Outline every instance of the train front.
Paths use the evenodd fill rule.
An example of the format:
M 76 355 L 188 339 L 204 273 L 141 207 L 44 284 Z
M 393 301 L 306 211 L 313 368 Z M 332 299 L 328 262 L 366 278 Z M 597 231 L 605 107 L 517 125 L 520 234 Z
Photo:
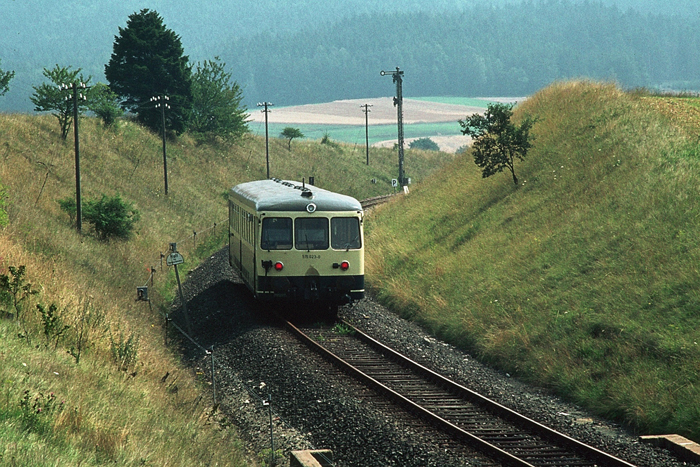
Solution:
M 258 272 L 256 296 L 262 299 L 268 298 L 305 301 L 336 307 L 364 297 L 364 264 L 363 213 L 360 203 L 353 198 L 315 188 L 296 191 L 296 196 L 288 202 L 277 203 L 265 210 L 260 210 L 260 240 L 257 252 L 259 268 Z

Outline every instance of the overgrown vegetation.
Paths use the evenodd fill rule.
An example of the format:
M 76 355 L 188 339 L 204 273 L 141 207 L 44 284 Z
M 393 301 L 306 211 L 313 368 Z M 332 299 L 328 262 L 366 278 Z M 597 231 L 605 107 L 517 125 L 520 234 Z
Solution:
M 95 199 L 85 200 L 82 213 L 84 220 L 93 225 L 95 233 L 99 239 L 104 240 L 114 237 L 124 239 L 130 238 L 137 222 L 141 218 L 138 210 L 134 208 L 133 203 L 123 200 L 119 194 L 111 197 L 103 194 L 99 200 Z M 58 200 L 61 209 L 69 215 L 72 224 L 76 219 L 77 213 L 77 203 L 74 196 Z
M 198 263 L 227 242 L 225 193 L 236 183 L 266 177 L 265 143 L 262 138 L 246 136 L 235 144 L 223 140 L 203 144 L 186 134 L 168 143 L 169 195 L 164 195 L 161 138 L 127 120 L 107 128 L 96 118 L 81 118 L 82 200 L 119 199 L 138 208 L 141 218 L 127 241 L 105 242 L 89 231 L 80 236 L 58 200 L 74 201 L 75 173 L 71 134 L 64 144 L 54 117 L 0 114 L 0 183 L 4 188 L 8 225 L 0 231 L 0 440 L 0 464 L 21 465 L 210 465 L 247 465 L 235 430 L 224 424 L 210 424 L 212 410 L 206 390 L 163 342 L 162 313 L 169 310 L 175 288 L 173 271 L 160 261 L 173 241 L 186 259 L 183 269 Z M 396 173 L 394 153 L 379 148 L 369 168 L 363 153 L 350 146 L 297 142 L 289 151 L 285 140 L 270 140 L 271 176 L 297 180 L 314 175 L 316 185 L 346 193 L 361 199 L 391 192 L 390 180 Z M 416 182 L 453 157 L 445 153 L 420 154 L 406 151 L 406 166 Z M 148 283 L 150 303 L 136 301 L 136 288 Z
M 413 149 L 428 150 L 439 151 L 439 145 L 429 138 L 420 138 L 413 141 L 409 144 L 409 148 Z
M 517 189 L 506 175 L 483 180 L 468 152 L 424 185 L 413 186 L 410 196 L 378 209 L 367 226 L 367 281 L 385 304 L 423 324 L 435 333 L 522 379 L 546 386 L 604 416 L 623 422 L 641 433 L 679 433 L 700 441 L 700 371 L 700 325 L 697 311 L 700 307 L 700 243 L 694 233 L 700 230 L 700 161 L 697 140 L 700 124 L 698 100 L 628 94 L 613 86 L 586 82 L 558 83 L 536 94 L 515 109 L 515 120 L 529 114 L 537 119 L 531 130 L 536 139 L 529 156 L 520 166 L 520 185 Z
M 44 68 L 43 75 L 49 81 L 33 87 L 34 91 L 30 99 L 34 106 L 34 110 L 38 112 L 52 112 L 53 116 L 57 118 L 60 128 L 62 139 L 66 139 L 73 122 L 74 101 L 80 115 L 87 107 L 87 102 L 78 96 L 77 101 L 71 86 L 89 85 L 91 78 L 83 75 L 80 68 L 76 69 L 56 65 L 50 69 Z

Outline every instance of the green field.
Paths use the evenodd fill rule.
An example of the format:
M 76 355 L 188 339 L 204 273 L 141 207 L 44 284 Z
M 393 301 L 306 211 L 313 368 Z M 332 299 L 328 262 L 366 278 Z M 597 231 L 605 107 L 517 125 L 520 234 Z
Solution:
M 365 125 L 334 125 L 312 124 L 288 124 L 268 124 L 268 132 L 271 137 L 278 137 L 284 128 L 289 126 L 300 129 L 307 140 L 320 140 L 327 135 L 331 140 L 351 144 L 366 145 Z M 405 138 L 427 138 L 438 136 L 461 135 L 460 127 L 457 121 L 453 122 L 410 124 L 404 124 L 404 132 Z M 480 98 L 455 97 L 414 97 L 406 99 L 476 107 L 485 109 L 490 101 Z M 368 133 L 370 145 L 380 142 L 397 138 L 397 125 L 373 125 L 370 121 Z M 263 123 L 251 123 L 250 128 L 253 133 L 259 135 L 265 135 L 265 127 Z
M 270 137 L 278 137 L 285 127 L 290 127 L 298 128 L 304 135 L 306 140 L 320 140 L 326 135 L 333 141 L 364 146 L 366 141 L 365 130 L 364 126 L 310 124 L 268 124 L 268 130 Z M 443 135 L 461 135 L 459 124 L 455 123 L 433 123 L 404 125 L 404 138 L 422 138 Z M 397 125 L 369 125 L 369 140 L 370 146 L 376 143 L 397 138 Z M 265 134 L 264 124 L 255 123 L 250 125 L 253 134 L 261 135 Z

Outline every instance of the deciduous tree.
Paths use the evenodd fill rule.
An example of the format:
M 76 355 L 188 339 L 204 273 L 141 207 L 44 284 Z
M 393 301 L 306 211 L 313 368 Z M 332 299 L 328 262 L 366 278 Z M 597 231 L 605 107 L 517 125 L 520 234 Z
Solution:
M 50 112 L 58 119 L 61 133 L 61 137 L 65 140 L 70 129 L 73 119 L 73 101 L 70 99 L 71 95 L 68 89 L 61 88 L 67 85 L 69 86 L 73 83 L 83 83 L 87 86 L 91 78 L 89 75 L 86 79 L 82 74 L 80 68 L 73 70 L 69 67 L 63 67 L 56 65 L 51 69 L 44 68 L 43 74 L 50 81 L 37 86 L 33 86 L 34 92 L 30 99 L 35 106 L 35 111 L 42 112 Z M 87 107 L 87 101 L 78 99 L 78 113 L 82 114 Z
M 104 83 L 97 83 L 92 89 L 89 95 L 89 99 L 88 104 L 89 110 L 101 119 L 106 127 L 112 126 L 118 117 L 123 113 L 119 106 L 118 96 Z
M 487 110 L 484 114 L 476 114 L 459 121 L 463 134 L 474 138 L 472 149 L 476 165 L 482 169 L 482 177 L 486 178 L 505 169 L 509 169 L 516 187 L 518 182 L 514 167 L 516 159 L 524 160 L 531 145 L 529 138 L 529 131 L 535 121 L 527 115 L 519 125 L 511 123 L 513 104 L 494 103 L 488 105 Z
M 15 75 L 14 71 L 9 71 L 5 72 L 0 67 L 0 96 L 3 96 L 9 89 L 9 82 Z
M 247 126 L 248 118 L 247 109 L 241 104 L 242 98 L 242 92 L 238 83 L 231 81 L 232 75 L 225 71 L 225 64 L 216 56 L 213 60 L 207 60 L 202 64 L 198 63 L 193 76 L 192 85 L 193 103 L 189 123 L 189 129 L 194 133 L 219 136 L 228 139 L 235 139 L 249 131 Z
M 297 128 L 289 127 L 285 127 L 281 133 L 280 136 L 284 138 L 288 139 L 288 149 L 291 150 L 291 141 L 296 138 L 303 138 L 304 136 L 302 132 Z
M 192 100 L 192 79 L 188 56 L 184 55 L 184 50 L 179 36 L 165 26 L 162 18 L 157 12 L 145 9 L 130 15 L 125 28 L 119 28 L 119 35 L 115 37 L 111 58 L 105 68 L 105 75 L 112 89 L 122 100 L 122 108 L 136 114 L 137 120 L 155 131 L 159 131 L 162 127 L 160 110 L 156 109 L 149 98 L 160 95 L 167 95 L 170 99 L 170 108 L 166 113 L 166 127 L 180 133 L 186 129 L 186 118 L 190 111 Z

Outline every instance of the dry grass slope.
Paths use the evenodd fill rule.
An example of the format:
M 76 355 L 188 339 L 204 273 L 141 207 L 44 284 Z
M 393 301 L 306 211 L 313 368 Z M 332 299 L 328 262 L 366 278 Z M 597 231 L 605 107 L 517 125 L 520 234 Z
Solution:
M 10 267 L 26 266 L 26 282 L 39 293 L 22 301 L 22 317 L 7 316 L 10 304 L 0 300 L 0 440 L 0 465 L 99 465 L 103 464 L 177 466 L 210 465 L 249 465 L 235 430 L 211 422 L 210 396 L 206 392 L 207 375 L 193 374 L 172 350 L 163 346 L 162 313 L 169 309 L 174 289 L 172 268 L 160 267 L 169 242 L 176 241 L 187 262 L 182 267 L 185 271 L 226 242 L 226 191 L 236 183 L 265 177 L 265 147 L 263 139 L 250 136 L 233 145 L 217 142 L 198 144 L 186 135 L 168 142 L 169 196 L 164 195 L 161 141 L 158 137 L 127 121 L 112 129 L 103 128 L 94 118 L 81 119 L 81 145 L 82 195 L 84 200 L 119 194 L 138 209 L 142 215 L 133 240 L 100 242 L 85 222 L 80 237 L 56 201 L 75 196 L 75 174 L 72 138 L 61 142 L 55 117 L 0 114 L 0 186 L 6 190 L 9 225 L 0 231 L 0 274 L 13 278 Z M 270 145 L 271 176 L 298 180 L 313 175 L 319 185 L 361 198 L 388 193 L 397 160 L 391 150 L 378 150 L 371 166 L 364 165 L 364 154 L 351 147 L 294 142 L 289 152 L 284 141 L 273 139 Z M 406 155 L 414 180 L 419 180 L 452 158 L 446 154 L 414 152 Z M 155 286 L 149 290 L 153 311 L 143 302 L 136 302 L 136 287 L 147 284 L 151 268 L 155 268 Z M 42 318 L 35 305 L 56 305 L 53 322 Z M 58 322 L 71 327 L 58 336 Z M 200 231 L 195 249 L 193 231 Z

